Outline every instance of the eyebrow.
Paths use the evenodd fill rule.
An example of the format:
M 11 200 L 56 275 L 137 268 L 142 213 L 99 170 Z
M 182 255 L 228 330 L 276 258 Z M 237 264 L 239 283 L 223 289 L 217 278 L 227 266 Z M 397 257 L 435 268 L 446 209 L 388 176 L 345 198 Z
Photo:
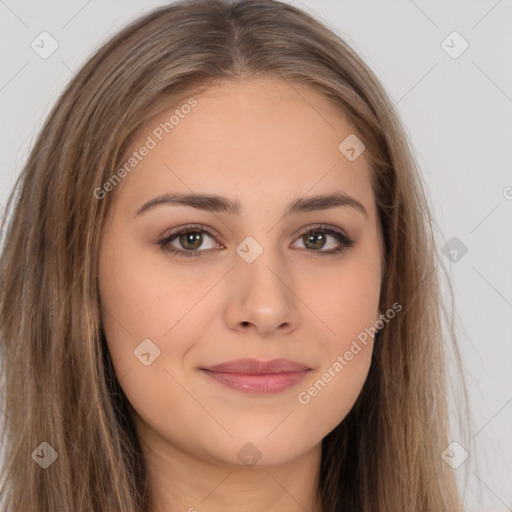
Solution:
M 242 208 L 240 203 L 237 199 L 233 200 L 213 194 L 189 194 L 176 193 L 161 195 L 150 200 L 143 204 L 137 211 L 135 217 L 160 205 L 181 205 L 212 212 L 224 212 L 233 215 L 241 215 Z M 356 199 L 342 192 L 319 195 L 298 198 L 290 202 L 287 206 L 285 210 L 284 216 L 295 213 L 330 209 L 335 207 L 344 206 L 352 207 L 369 218 L 368 213 L 363 204 Z

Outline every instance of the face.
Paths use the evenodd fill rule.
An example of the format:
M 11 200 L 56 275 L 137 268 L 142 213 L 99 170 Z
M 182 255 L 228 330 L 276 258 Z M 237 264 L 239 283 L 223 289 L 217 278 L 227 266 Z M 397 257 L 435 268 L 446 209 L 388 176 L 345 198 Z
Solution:
M 199 459 L 240 466 L 249 454 L 263 467 L 291 461 L 313 448 L 346 417 L 361 390 L 369 369 L 373 344 L 372 336 L 360 336 L 379 319 L 378 303 L 381 281 L 382 238 L 365 154 L 337 148 L 354 130 L 326 98 L 309 89 L 278 81 L 255 80 L 219 85 L 193 97 L 185 109 L 188 100 L 149 121 L 129 151 L 138 151 L 137 163 L 110 192 L 113 202 L 101 242 L 99 278 L 102 323 L 117 377 L 135 412 L 138 434 L 163 452 L 179 451 Z M 245 357 L 265 362 L 283 358 L 303 365 L 307 371 L 290 366 L 274 368 L 275 375 L 247 375 L 240 366 L 219 373 L 203 369 Z M 204 194 L 226 198 L 241 210 L 223 209 L 220 202 L 191 200 L 186 204 L 168 202 L 173 194 Z M 313 196 L 343 194 L 351 200 L 316 202 L 305 207 Z M 177 108 L 172 129 L 163 130 Z M 287 210 L 299 198 L 303 207 Z

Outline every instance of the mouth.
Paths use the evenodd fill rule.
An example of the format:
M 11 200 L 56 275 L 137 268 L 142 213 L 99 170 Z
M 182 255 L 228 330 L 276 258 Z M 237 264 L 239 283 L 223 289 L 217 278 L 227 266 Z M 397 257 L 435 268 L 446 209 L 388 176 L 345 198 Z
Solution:
M 307 376 L 312 369 L 301 363 L 284 359 L 277 359 L 267 362 L 260 361 L 255 359 L 240 359 L 204 368 L 199 368 L 201 372 L 217 382 L 230 388 L 247 393 L 256 394 L 275 394 L 295 386 Z

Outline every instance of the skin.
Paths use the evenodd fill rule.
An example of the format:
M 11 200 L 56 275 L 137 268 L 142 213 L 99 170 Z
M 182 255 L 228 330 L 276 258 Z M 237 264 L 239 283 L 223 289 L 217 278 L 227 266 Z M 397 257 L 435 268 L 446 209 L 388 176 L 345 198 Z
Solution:
M 370 366 L 373 339 L 305 405 L 298 401 L 298 393 L 307 390 L 348 350 L 356 336 L 379 320 L 378 300 L 381 282 L 382 235 L 365 154 L 350 162 L 338 149 L 340 142 L 355 131 L 328 99 L 309 89 L 279 81 L 257 80 L 223 83 L 195 96 L 199 104 L 160 142 L 115 189 L 101 247 L 99 277 L 102 323 L 117 377 L 136 413 L 134 419 L 148 465 L 151 489 L 157 499 L 155 511 L 188 510 L 205 512 L 322 511 L 317 493 L 322 439 L 344 419 L 361 391 Z M 304 381 L 281 393 L 252 395 L 223 386 L 199 371 L 203 367 L 245 357 L 269 360 L 282 357 L 308 364 L 312 369 Z M 177 192 L 213 193 L 241 201 L 242 215 L 204 211 L 189 206 L 159 205 L 136 217 L 137 208 L 158 195 Z M 202 223 L 220 235 L 217 239 L 203 232 L 203 242 L 194 244 L 190 250 L 205 251 L 201 257 L 180 257 L 164 251 L 157 242 L 173 229 L 190 223 Z M 363 203 L 368 217 L 349 205 L 283 216 L 285 206 L 294 198 L 342 191 Z M 318 254 L 340 244 L 331 234 L 323 244 L 307 244 L 299 230 L 322 223 L 342 229 L 355 243 L 339 255 Z M 144 338 L 156 344 L 161 354 L 147 367 L 133 354 Z M 253 237 L 264 251 L 250 264 L 235 251 L 247 236 Z M 174 108 L 148 122 L 131 149 L 139 148 L 159 123 L 168 120 Z M 250 441 L 262 455 L 252 467 L 236 455 Z M 177 237 L 171 246 L 187 251 Z

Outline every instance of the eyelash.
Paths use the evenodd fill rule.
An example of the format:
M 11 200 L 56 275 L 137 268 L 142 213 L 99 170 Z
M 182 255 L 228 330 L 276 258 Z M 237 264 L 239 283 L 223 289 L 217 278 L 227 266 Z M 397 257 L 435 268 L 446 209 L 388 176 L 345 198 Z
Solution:
M 196 225 L 189 225 L 176 232 L 172 233 L 159 241 L 157 243 L 163 251 L 182 257 L 201 257 L 210 250 L 202 250 L 186 251 L 178 249 L 168 244 L 180 235 L 188 233 L 203 232 L 215 239 L 217 235 L 213 233 L 205 226 L 198 224 Z M 306 251 L 317 253 L 322 256 L 326 256 L 340 254 L 355 244 L 354 240 L 351 240 L 341 231 L 329 225 L 321 224 L 320 225 L 308 228 L 299 233 L 298 238 L 308 234 L 321 232 L 325 234 L 329 234 L 335 237 L 341 244 L 339 247 L 325 251 L 310 249 Z

